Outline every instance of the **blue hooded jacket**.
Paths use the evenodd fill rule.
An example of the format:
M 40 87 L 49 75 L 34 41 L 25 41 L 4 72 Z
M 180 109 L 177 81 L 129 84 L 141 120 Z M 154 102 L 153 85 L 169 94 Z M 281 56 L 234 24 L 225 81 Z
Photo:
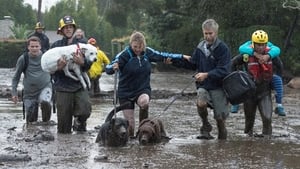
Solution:
M 222 82 L 224 77 L 230 73 L 231 69 L 231 56 L 230 51 L 226 44 L 217 38 L 215 42 L 210 46 L 206 44 L 206 41 L 201 41 L 198 45 L 194 52 L 190 61 L 174 59 L 173 65 L 177 67 L 182 67 L 187 69 L 196 70 L 198 74 L 199 72 L 208 72 L 208 77 L 202 82 L 196 82 L 196 88 L 203 88 L 207 90 L 212 90 L 222 88 Z
M 167 58 L 174 58 L 181 59 L 183 55 L 181 54 L 175 54 L 157 51 L 147 46 L 145 50 L 141 56 L 137 56 L 133 51 L 131 47 L 127 47 L 121 52 L 120 52 L 110 64 L 106 66 L 106 74 L 114 74 L 113 65 L 116 61 L 119 65 L 119 74 L 118 93 L 118 97 L 122 99 L 123 98 L 132 98 L 137 96 L 142 93 L 146 93 L 150 94 L 151 92 L 150 82 L 151 68 L 151 62 L 163 62 Z

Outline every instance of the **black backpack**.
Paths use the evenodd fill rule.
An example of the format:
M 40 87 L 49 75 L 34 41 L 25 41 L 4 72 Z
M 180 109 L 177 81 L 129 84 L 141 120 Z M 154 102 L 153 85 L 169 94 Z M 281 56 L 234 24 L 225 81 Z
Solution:
M 27 75 L 25 73 L 28 66 L 29 60 L 29 56 L 27 51 L 25 52 L 24 52 L 23 56 L 24 54 L 24 64 L 23 73 L 25 77 Z
M 245 72 L 241 71 L 237 70 L 239 71 L 234 71 L 228 75 L 223 79 L 223 89 L 227 98 L 232 105 L 239 104 L 243 102 L 253 96 L 255 93 L 256 88 L 255 83 L 251 78 L 250 75 Z

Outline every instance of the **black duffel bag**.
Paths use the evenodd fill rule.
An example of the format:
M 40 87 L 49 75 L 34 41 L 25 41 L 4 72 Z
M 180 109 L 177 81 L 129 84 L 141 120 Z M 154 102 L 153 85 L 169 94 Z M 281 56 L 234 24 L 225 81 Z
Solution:
M 226 76 L 223 80 L 223 88 L 226 96 L 230 103 L 234 105 L 237 104 L 239 104 L 243 102 L 254 95 L 255 93 L 256 88 L 255 83 L 251 78 L 250 75 L 245 72 L 241 71 L 233 71 L 233 72 Z

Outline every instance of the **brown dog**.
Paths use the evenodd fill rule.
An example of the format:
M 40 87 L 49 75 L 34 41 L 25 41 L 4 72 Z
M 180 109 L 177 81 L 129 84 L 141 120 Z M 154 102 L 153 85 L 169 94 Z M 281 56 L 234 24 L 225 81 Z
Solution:
M 166 132 L 165 132 L 163 124 L 161 120 L 157 118 L 147 118 L 143 120 L 142 120 L 139 126 L 137 134 L 137 138 L 139 139 L 139 143 L 143 145 L 145 145 L 149 143 L 158 143 L 162 141 L 162 139 L 166 139 L 169 140 L 170 138 L 166 136 Z

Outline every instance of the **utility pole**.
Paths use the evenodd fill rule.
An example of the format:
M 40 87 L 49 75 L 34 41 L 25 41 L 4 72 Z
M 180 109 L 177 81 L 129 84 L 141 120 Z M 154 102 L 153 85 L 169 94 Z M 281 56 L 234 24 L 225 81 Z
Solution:
M 42 0 L 38 0 L 38 7 L 37 18 L 38 22 L 41 22 L 41 12 Z

